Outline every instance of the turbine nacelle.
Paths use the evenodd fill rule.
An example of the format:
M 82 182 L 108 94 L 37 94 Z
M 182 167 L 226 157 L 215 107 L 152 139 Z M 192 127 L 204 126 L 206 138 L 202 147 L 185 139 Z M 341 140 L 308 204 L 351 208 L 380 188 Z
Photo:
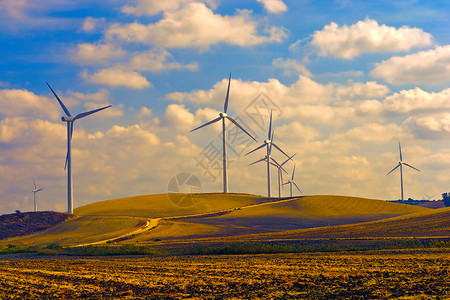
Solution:
M 265 140 L 265 142 L 264 140 L 265 144 L 271 144 L 271 140 Z
M 68 116 L 65 116 L 61 117 L 61 120 L 64 122 L 72 122 L 76 119 L 73 117 Z
M 220 115 L 219 116 L 223 118 L 226 118 L 227 116 L 227 114 L 223 112 L 218 114 Z

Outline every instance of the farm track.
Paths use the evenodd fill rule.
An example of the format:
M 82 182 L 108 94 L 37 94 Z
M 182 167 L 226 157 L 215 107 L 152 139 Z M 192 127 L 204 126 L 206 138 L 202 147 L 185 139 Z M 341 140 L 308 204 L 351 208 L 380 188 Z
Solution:
M 61 259 L 52 258 L 9 261 L 0 261 L 0 299 L 47 299 L 52 298 L 75 299 L 85 298 L 96 299 L 102 298 L 111 299 L 198 299 L 202 298 L 215 299 L 447 299 L 450 294 L 449 272 L 450 266 L 450 253 L 448 249 L 435 250 L 378 251 L 361 253 L 324 253 L 257 255 L 195 256 L 116 258 L 87 259 L 83 258 Z

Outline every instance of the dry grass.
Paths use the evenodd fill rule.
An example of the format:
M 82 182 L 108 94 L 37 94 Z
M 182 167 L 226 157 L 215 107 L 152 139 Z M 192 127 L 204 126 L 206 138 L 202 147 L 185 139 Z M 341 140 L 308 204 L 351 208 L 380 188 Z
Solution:
M 75 209 L 73 213 L 80 216 L 91 215 L 114 216 L 130 216 L 150 218 L 168 217 L 173 216 L 199 214 L 217 211 L 258 203 L 264 201 L 264 197 L 254 195 L 242 194 L 226 194 L 221 193 L 201 194 L 195 194 L 194 199 L 195 205 L 184 208 L 176 205 L 172 202 L 179 202 L 181 198 L 191 199 L 189 194 L 183 194 L 170 194 L 172 201 L 169 198 L 168 194 L 163 194 L 147 195 L 125 198 L 97 202 Z

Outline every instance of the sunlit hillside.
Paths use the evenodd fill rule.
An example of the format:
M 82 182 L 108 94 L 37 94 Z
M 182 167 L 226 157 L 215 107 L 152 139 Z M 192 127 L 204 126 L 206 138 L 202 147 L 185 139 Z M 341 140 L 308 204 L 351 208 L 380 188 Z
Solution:
M 132 216 L 153 218 L 196 214 L 212 212 L 259 203 L 267 198 L 255 195 L 241 194 L 226 194 L 220 193 L 198 194 L 180 194 L 172 193 L 170 194 L 165 194 L 145 195 L 133 197 L 102 201 L 94 203 L 75 209 L 73 214 L 81 216 L 90 215 L 115 216 Z
M 104 243 L 110 240 L 133 242 L 142 242 L 166 239 L 213 237 L 254 234 L 260 234 L 290 230 L 366 222 L 417 213 L 429 213 L 432 209 L 377 200 L 339 196 L 310 196 L 279 200 L 244 194 L 220 194 L 199 194 L 193 199 L 187 194 L 171 194 L 169 199 L 168 194 L 150 195 L 104 201 L 86 205 L 75 210 L 76 217 L 41 232 L 32 235 L 4 240 L 0 244 L 8 243 L 33 245 L 57 243 L 63 245 L 77 245 L 97 243 Z M 187 203 L 181 201 L 193 201 Z
M 383 219 L 401 215 L 430 211 L 432 209 L 414 206 L 369 199 L 339 196 L 308 196 L 299 198 L 290 199 L 256 205 L 246 206 L 221 215 L 190 218 L 185 218 L 181 220 L 162 220 L 158 227 L 139 238 L 145 238 L 149 240 L 156 238 L 168 238 L 187 237 L 194 238 L 210 236 L 225 236 L 255 233 L 273 232 L 304 228 L 349 224 Z

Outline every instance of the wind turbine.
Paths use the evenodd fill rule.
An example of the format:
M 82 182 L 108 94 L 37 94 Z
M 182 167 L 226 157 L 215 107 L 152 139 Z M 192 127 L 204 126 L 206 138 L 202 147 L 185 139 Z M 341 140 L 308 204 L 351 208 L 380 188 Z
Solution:
M 401 198 L 402 202 L 404 200 L 403 185 L 403 165 L 407 166 L 415 170 L 420 172 L 420 170 L 402 161 L 402 155 L 400 141 L 399 143 L 399 154 L 400 160 L 397 166 L 387 173 L 386 176 L 393 172 L 395 170 L 399 167 L 400 167 L 400 171 L 401 187 Z
M 292 197 L 292 186 L 293 184 L 302 195 L 302 192 L 294 181 L 295 170 L 295 166 L 294 164 L 294 168 L 293 170 L 291 179 L 285 183 L 282 184 L 284 185 L 289 184 L 290 186 L 290 197 Z
M 60 117 L 62 121 L 67 123 L 67 152 L 65 166 L 65 170 L 67 167 L 68 183 L 68 213 L 73 214 L 73 190 L 72 179 L 71 158 L 71 142 L 73 131 L 74 122 L 79 119 L 80 119 L 89 115 L 105 109 L 111 107 L 110 105 L 97 109 L 81 113 L 80 113 L 74 117 L 71 115 L 69 111 L 54 91 L 48 83 L 46 83 L 56 98 L 63 110 L 66 116 Z
M 257 140 L 247 132 L 242 126 L 237 123 L 234 119 L 227 115 L 228 103 L 231 78 L 231 73 L 230 73 L 228 85 L 227 92 L 224 105 L 224 112 L 219 113 L 219 117 L 198 127 L 191 130 L 190 132 L 194 131 L 201 128 L 219 121 L 222 120 L 222 125 L 223 147 L 223 192 L 228 193 L 227 169 L 227 159 L 226 142 L 225 119 L 227 119 L 244 132 L 255 141 Z
M 38 212 L 37 211 L 36 194 L 40 191 L 44 190 L 41 188 L 37 188 L 36 182 L 35 181 L 33 177 L 34 189 L 35 190 L 32 190 L 34 198 L 34 212 Z
M 272 146 L 273 146 L 287 157 L 289 158 L 289 156 L 283 151 L 274 143 L 273 142 L 272 120 L 272 111 L 271 111 L 269 127 L 268 134 L 268 139 L 264 141 L 264 143 L 246 154 L 247 155 L 260 149 L 264 147 L 265 145 L 267 153 L 266 157 L 255 162 L 253 163 L 256 163 L 262 161 L 267 161 L 267 181 L 268 193 L 268 197 L 271 197 L 270 182 L 270 170 L 271 154 Z
M 281 198 L 281 187 L 283 184 L 283 177 L 282 172 L 283 170 L 286 174 L 287 172 L 283 169 L 283 165 L 284 165 L 296 155 L 297 154 L 295 154 L 287 158 L 283 163 L 279 164 L 278 163 L 275 159 L 271 157 L 271 158 L 275 164 L 278 170 L 278 182 L 279 198 Z

